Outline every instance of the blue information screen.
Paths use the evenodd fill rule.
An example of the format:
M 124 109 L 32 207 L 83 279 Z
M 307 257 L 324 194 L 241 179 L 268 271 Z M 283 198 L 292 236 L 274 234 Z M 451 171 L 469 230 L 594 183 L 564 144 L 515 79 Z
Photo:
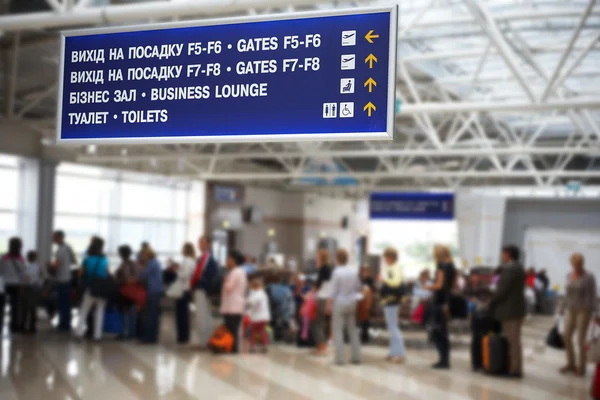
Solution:
M 224 20 L 212 25 L 195 26 L 191 23 L 182 24 L 67 32 L 63 34 L 61 81 L 59 97 L 58 140 L 105 143 L 112 141 L 190 141 L 297 140 L 390 138 L 393 132 L 396 32 L 396 8 L 340 15 L 301 15 L 291 19 L 244 22 Z
M 450 220 L 454 219 L 454 195 L 451 193 L 420 193 L 393 192 L 389 193 L 372 193 L 370 196 L 370 219 L 417 219 L 440 220 Z

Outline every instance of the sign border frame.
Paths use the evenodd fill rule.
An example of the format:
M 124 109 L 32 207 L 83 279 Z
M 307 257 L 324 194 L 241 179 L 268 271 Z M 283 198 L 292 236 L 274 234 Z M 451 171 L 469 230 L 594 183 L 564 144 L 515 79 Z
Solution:
M 255 16 L 233 17 L 148 24 L 126 25 L 127 26 L 68 30 L 60 32 L 60 50 L 59 54 L 57 111 L 56 118 L 56 142 L 62 145 L 111 144 L 156 144 L 179 143 L 238 143 L 263 142 L 343 141 L 378 140 L 395 140 L 395 96 L 397 55 L 398 4 L 391 4 L 383 6 L 320 11 L 310 11 L 285 14 L 274 14 Z M 130 32 L 222 25 L 315 18 L 379 13 L 390 12 L 390 26 L 389 55 L 387 91 L 388 91 L 386 132 L 282 134 L 230 135 L 204 136 L 172 136 L 117 138 L 107 138 L 65 139 L 61 138 L 62 122 L 65 52 L 65 41 L 67 37 Z

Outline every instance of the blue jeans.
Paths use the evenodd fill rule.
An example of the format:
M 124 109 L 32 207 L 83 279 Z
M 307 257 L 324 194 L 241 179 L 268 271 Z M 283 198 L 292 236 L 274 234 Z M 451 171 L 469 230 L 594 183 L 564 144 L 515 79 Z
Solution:
M 123 337 L 130 339 L 136 338 L 136 329 L 137 317 L 136 306 L 132 306 L 127 308 L 123 311 L 123 327 L 124 325 Z
M 65 283 L 57 283 L 57 302 L 59 318 L 58 330 L 60 331 L 67 332 L 71 330 L 71 285 L 69 281 Z
M 399 305 L 389 305 L 384 307 L 384 314 L 388 332 L 390 336 L 389 351 L 389 356 L 394 357 L 405 357 L 406 351 L 404 341 L 402 334 L 399 328 L 398 313 Z
M 160 302 L 161 294 L 148 294 L 145 306 L 142 315 L 142 322 L 141 341 L 144 343 L 152 343 L 154 344 L 158 342 L 160 326 Z

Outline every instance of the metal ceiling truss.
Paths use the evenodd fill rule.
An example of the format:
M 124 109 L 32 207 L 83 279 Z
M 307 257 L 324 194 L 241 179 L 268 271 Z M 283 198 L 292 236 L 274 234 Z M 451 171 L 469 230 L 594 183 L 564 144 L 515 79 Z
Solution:
M 399 50 L 397 97 L 402 107 L 397 117 L 397 138 L 395 142 L 267 143 L 255 144 L 116 146 L 79 147 L 73 150 L 76 161 L 106 166 L 160 172 L 183 177 L 250 182 L 275 182 L 287 187 L 298 178 L 352 176 L 358 181 L 357 191 L 372 190 L 381 187 L 412 187 L 445 186 L 451 188 L 468 185 L 497 184 L 555 185 L 570 179 L 600 181 L 600 172 L 594 160 L 600 155 L 600 44 L 600 11 L 595 0 L 565 2 L 536 0 L 523 2 L 519 7 L 503 0 L 425 0 L 400 3 Z M 3 53 L 3 98 L 4 118 L 22 120 L 45 136 L 48 146 L 54 134 L 53 115 L 45 110 L 56 95 L 57 82 L 40 82 L 36 88 L 20 91 L 20 55 L 38 42 L 30 40 L 31 31 L 87 25 L 115 24 L 238 13 L 293 12 L 297 7 L 332 8 L 331 4 L 317 0 L 288 0 L 289 7 L 281 10 L 277 0 L 221 0 L 141 2 L 94 7 L 94 0 L 47 0 L 50 11 L 21 14 L 0 15 L 0 28 L 5 34 L 0 40 Z M 306 173 L 304 168 L 311 159 L 332 159 L 345 171 L 328 173 Z M 338 6 L 375 5 L 380 1 L 353 1 Z M 46 36 L 57 37 L 49 30 Z

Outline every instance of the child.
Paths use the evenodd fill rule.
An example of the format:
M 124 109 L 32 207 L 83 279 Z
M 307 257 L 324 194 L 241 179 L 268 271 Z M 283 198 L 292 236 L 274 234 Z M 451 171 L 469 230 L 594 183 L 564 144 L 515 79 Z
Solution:
M 309 331 L 310 323 L 316 319 L 317 313 L 317 294 L 316 287 L 311 281 L 309 284 L 310 288 L 309 292 L 304 295 L 304 301 L 302 307 L 300 311 L 300 315 L 302 320 L 302 329 L 301 336 L 302 340 L 309 340 Z
M 266 353 L 269 340 L 266 330 L 267 325 L 271 318 L 268 298 L 263 286 L 262 280 L 258 277 L 251 278 L 250 289 L 247 301 L 248 313 L 250 320 L 250 352 L 255 352 L 254 348 L 257 336 L 259 336 L 262 342 L 263 347 L 262 350 Z
M 34 250 L 27 253 L 27 266 L 26 270 L 25 283 L 22 288 L 22 316 L 25 333 L 33 334 L 36 332 L 38 293 L 40 285 L 40 269 L 37 260 L 37 254 Z

